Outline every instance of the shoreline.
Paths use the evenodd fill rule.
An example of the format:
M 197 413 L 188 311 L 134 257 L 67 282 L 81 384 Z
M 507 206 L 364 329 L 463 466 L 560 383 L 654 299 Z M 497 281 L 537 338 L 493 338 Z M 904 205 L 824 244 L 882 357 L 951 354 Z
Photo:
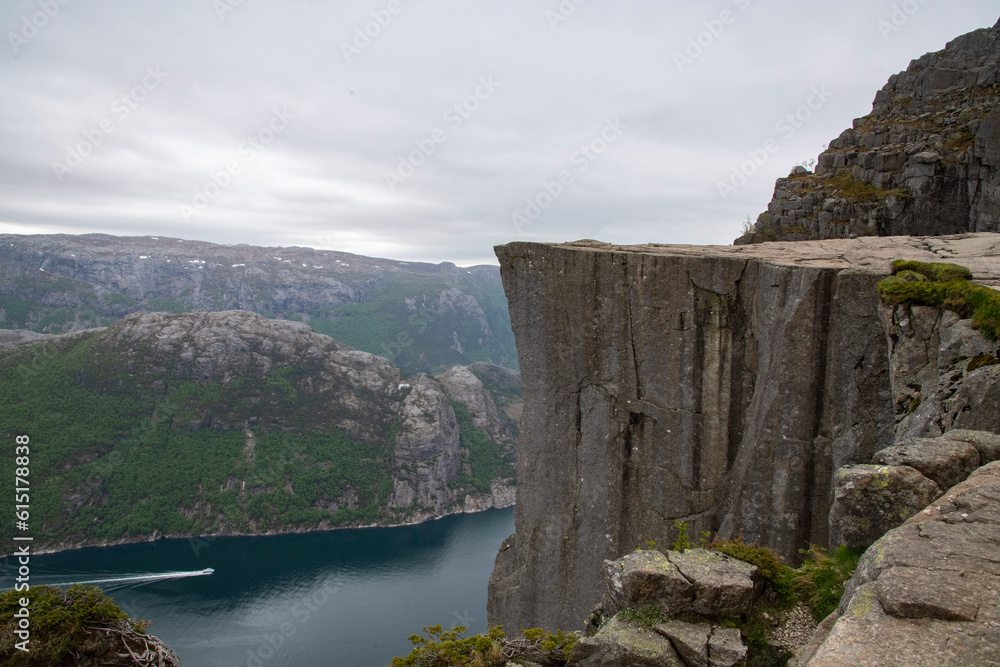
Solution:
M 319 527 L 293 530 L 271 530 L 264 532 L 237 532 L 198 534 L 181 534 L 159 535 L 155 533 L 151 536 L 124 538 L 104 542 L 88 541 L 61 544 L 54 547 L 47 546 L 31 551 L 31 556 L 39 556 L 91 548 L 101 548 L 150 543 L 162 540 L 208 540 L 235 537 L 265 537 L 345 530 L 357 530 L 375 528 L 394 528 L 418 525 L 461 514 L 476 514 L 495 509 L 507 509 L 514 506 L 515 502 L 483 507 L 465 502 L 453 505 L 455 511 L 447 511 L 442 514 L 417 514 L 418 518 L 412 518 L 404 522 L 383 524 L 379 523 L 359 525 Z M 16 555 L 12 552 L 0 555 L 0 559 L 5 559 Z M 479 498 L 494 498 L 493 494 L 482 494 Z M 513 490 L 517 487 L 508 487 Z

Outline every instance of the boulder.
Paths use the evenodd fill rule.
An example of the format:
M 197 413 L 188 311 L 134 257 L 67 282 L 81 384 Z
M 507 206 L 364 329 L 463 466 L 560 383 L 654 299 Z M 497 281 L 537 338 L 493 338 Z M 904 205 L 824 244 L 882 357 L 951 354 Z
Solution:
M 669 639 L 677 652 L 688 667 L 709 667 L 709 642 L 713 629 L 711 625 L 704 623 L 691 623 L 675 620 L 654 626 L 654 631 Z
M 568 661 L 568 666 L 592 667 L 686 667 L 668 639 L 655 632 L 625 622 L 615 617 L 606 622 L 594 637 L 584 637 L 575 644 Z
M 692 613 L 708 617 L 724 617 L 739 616 L 749 613 L 755 594 L 761 590 L 763 580 L 755 566 L 723 554 L 700 549 L 690 549 L 683 552 L 669 551 L 665 554 L 658 551 L 638 550 L 614 561 L 605 561 L 604 566 L 607 596 L 604 605 L 611 614 L 629 606 L 638 608 L 656 603 L 669 616 Z
M 847 465 L 838 469 L 834 477 L 834 488 L 835 498 L 830 515 L 831 544 L 844 544 L 853 549 L 864 550 L 891 529 L 897 527 L 941 495 L 942 490 L 937 484 L 910 466 L 862 465 Z
M 845 665 L 928 667 L 976 665 L 1000 665 L 1000 561 L 996 544 L 1000 543 L 1000 462 L 992 462 L 974 471 L 968 479 L 946 492 L 944 496 L 872 545 L 863 556 L 855 574 L 848 583 L 832 629 L 811 658 L 806 657 L 798 663 L 810 667 L 829 667 Z
M 604 561 L 604 571 L 607 597 L 604 606 L 607 612 L 613 614 L 627 607 L 641 607 L 655 603 L 672 614 L 689 609 L 694 598 L 694 590 L 691 583 L 662 552 L 650 550 L 637 550 L 614 561 Z
M 978 450 L 980 457 L 980 463 L 984 465 L 990 462 L 1000 460 L 1000 434 L 984 431 L 978 431 L 962 429 L 956 429 L 946 433 L 941 437 L 945 439 L 956 440 L 972 444 Z
M 675 649 L 688 667 L 741 667 L 746 664 L 747 648 L 742 642 L 740 630 L 736 628 L 714 626 L 704 623 L 690 623 L 674 620 L 654 626 L 656 632 L 670 639 Z
M 915 469 L 944 489 L 955 485 L 968 477 L 979 465 L 979 452 L 971 443 L 941 438 L 917 438 L 910 441 L 891 446 L 876 453 L 872 460 L 876 463 L 895 466 L 908 466 Z
M 706 616 L 738 616 L 748 614 L 754 599 L 754 594 L 762 589 L 763 580 L 757 567 L 724 554 L 701 549 L 689 549 L 683 552 L 668 552 L 667 557 L 692 584 L 694 591 L 694 597 L 689 611 Z
M 726 627 L 724 628 L 715 628 L 709 640 L 708 650 L 710 667 L 742 667 L 746 664 L 747 648 L 742 642 L 740 629 Z

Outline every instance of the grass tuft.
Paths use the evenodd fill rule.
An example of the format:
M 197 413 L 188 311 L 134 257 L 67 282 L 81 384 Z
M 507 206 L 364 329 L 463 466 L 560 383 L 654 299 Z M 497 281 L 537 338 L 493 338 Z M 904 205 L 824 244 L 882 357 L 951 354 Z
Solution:
M 793 589 L 809 607 L 815 620 L 819 622 L 837 608 L 843 595 L 846 582 L 850 579 L 857 567 L 861 554 L 841 544 L 832 554 L 828 555 L 825 549 L 815 546 L 800 552 L 804 557 L 802 565 L 793 573 Z

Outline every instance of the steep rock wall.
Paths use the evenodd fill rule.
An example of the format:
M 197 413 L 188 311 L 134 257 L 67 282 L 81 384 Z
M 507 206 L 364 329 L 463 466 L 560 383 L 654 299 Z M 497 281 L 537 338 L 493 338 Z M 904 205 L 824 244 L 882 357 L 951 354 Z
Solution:
M 700 254 L 671 247 L 616 248 L 593 241 L 558 246 L 520 243 L 497 247 L 521 363 L 524 401 L 518 471 L 517 533 L 503 544 L 490 585 L 489 621 L 511 627 L 576 627 L 599 597 L 601 564 L 653 539 L 665 546 L 676 537 L 675 520 L 690 522 L 692 534 L 706 531 L 760 542 L 791 558 L 809 543 L 826 543 L 832 472 L 843 463 L 864 460 L 893 440 L 893 411 L 884 328 L 879 320 L 875 273 L 857 270 L 839 254 L 826 261 L 792 263 L 760 259 L 747 252 L 711 249 Z

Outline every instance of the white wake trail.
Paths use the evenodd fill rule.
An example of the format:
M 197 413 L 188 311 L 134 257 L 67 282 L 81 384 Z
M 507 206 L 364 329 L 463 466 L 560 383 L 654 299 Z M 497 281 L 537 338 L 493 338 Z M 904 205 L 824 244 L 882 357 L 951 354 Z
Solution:
M 143 582 L 201 576 L 206 576 L 211 574 L 215 571 L 211 568 L 207 568 L 202 570 L 193 571 L 171 572 L 155 574 L 120 576 L 110 578 L 58 583 L 44 584 L 55 587 L 77 585 L 86 585 L 108 583 Z

